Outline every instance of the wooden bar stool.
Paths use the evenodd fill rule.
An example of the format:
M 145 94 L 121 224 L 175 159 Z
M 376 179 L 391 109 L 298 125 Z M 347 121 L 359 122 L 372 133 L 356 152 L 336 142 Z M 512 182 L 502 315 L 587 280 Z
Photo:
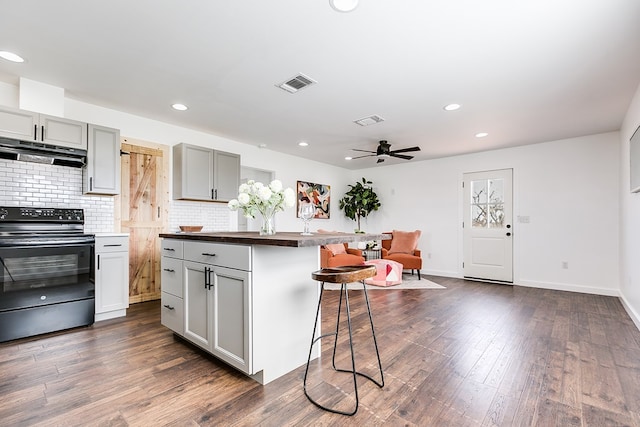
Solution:
M 364 279 L 376 276 L 376 266 L 360 265 L 355 266 L 346 266 L 321 269 L 312 273 L 312 279 L 321 282 L 321 289 L 313 331 L 309 355 L 304 376 L 304 393 L 311 402 L 320 408 L 334 413 L 346 415 L 354 415 L 357 411 L 359 404 L 357 382 L 357 375 L 367 378 L 381 388 L 384 386 L 384 378 L 373 323 L 371 311 Z M 313 347 L 320 339 L 334 335 L 334 343 L 332 361 L 332 368 L 338 372 L 351 373 L 353 377 L 353 384 L 355 396 L 355 408 L 351 411 L 343 411 L 328 407 L 319 403 L 310 396 L 307 389 L 307 378 Z M 353 342 L 351 318 L 347 285 L 349 283 L 358 281 L 362 283 L 372 334 L 380 375 L 380 383 L 367 374 L 356 371 Z M 340 296 L 335 331 L 316 337 L 316 332 L 324 289 L 324 283 L 341 283 Z M 335 360 L 343 296 L 345 301 L 349 338 L 349 342 L 351 361 L 351 369 L 340 369 L 336 367 Z

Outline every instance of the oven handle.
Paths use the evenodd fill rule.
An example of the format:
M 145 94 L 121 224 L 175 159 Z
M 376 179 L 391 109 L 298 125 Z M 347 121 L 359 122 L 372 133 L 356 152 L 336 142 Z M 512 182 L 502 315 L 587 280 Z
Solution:
M 38 240 L 28 241 L 30 240 L 22 241 L 15 240 L 8 242 L 0 242 L 0 247 L 20 248 L 25 247 L 63 247 L 83 245 L 94 244 L 96 239 L 93 236 L 88 238 L 67 239 L 61 240 L 56 239 L 48 240 Z

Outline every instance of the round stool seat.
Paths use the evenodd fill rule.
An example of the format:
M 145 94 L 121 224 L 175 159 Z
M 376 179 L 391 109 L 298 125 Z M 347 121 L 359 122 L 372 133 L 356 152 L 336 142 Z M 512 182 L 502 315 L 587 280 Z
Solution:
M 333 283 L 348 283 L 360 281 L 375 276 L 377 272 L 376 267 L 372 265 L 355 265 L 353 266 L 345 266 L 326 268 L 312 272 L 312 278 L 317 281 Z

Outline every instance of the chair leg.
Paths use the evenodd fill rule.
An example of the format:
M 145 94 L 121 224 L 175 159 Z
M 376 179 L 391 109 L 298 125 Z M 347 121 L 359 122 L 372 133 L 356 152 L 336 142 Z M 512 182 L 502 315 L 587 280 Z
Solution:
M 421 280 L 421 274 L 420 269 L 417 269 L 417 271 L 418 279 Z
M 366 286 L 363 281 L 363 289 L 367 306 L 367 310 L 370 322 L 373 340 L 380 373 L 381 381 L 379 382 L 369 376 L 364 374 L 359 374 L 364 376 L 373 382 L 380 387 L 384 387 L 384 378 L 380 356 L 375 333 L 370 305 L 366 288 Z
M 318 407 L 327 411 L 338 414 L 351 416 L 357 412 L 359 405 L 359 400 L 357 384 L 357 373 L 355 365 L 355 356 L 354 352 L 350 311 L 348 296 L 347 283 L 342 283 L 337 318 L 336 327 L 335 331 L 320 336 L 315 338 L 323 291 L 324 291 L 324 284 L 323 282 L 318 305 L 310 349 L 303 382 L 303 386 L 304 392 L 309 401 Z M 311 354 L 314 344 L 321 339 L 333 335 L 335 336 L 332 360 L 332 364 L 335 371 L 352 373 L 353 377 L 353 383 L 356 402 L 353 411 L 341 411 L 323 405 L 319 403 L 310 396 L 307 390 L 307 378 Z M 339 321 L 342 305 L 343 294 L 344 295 L 347 314 L 347 318 L 349 335 L 349 343 L 351 355 L 352 369 L 350 370 L 337 369 L 335 366 L 335 357 L 338 338 L 339 325 Z
M 353 344 L 353 335 L 350 308 L 347 284 L 343 283 L 341 287 L 335 331 L 315 338 L 324 287 L 323 283 L 319 300 L 309 354 L 304 376 L 303 386 L 306 397 L 315 405 L 320 408 L 330 412 L 345 415 L 353 415 L 357 412 L 359 405 L 359 399 L 357 383 L 357 375 L 363 376 L 373 382 L 380 387 L 384 387 L 384 379 L 377 341 L 375 334 L 369 300 L 364 281 L 362 282 L 371 328 L 381 381 L 379 382 L 368 375 L 357 371 L 355 364 L 355 354 Z M 332 368 L 338 372 L 351 373 L 353 376 L 353 383 L 355 398 L 355 408 L 351 411 L 342 411 L 327 407 L 317 402 L 308 394 L 307 387 L 307 379 L 312 349 L 316 342 L 323 338 L 334 335 L 334 345 L 332 357 Z M 337 368 L 335 362 L 336 351 L 338 339 L 340 319 L 342 308 L 343 297 L 344 297 L 347 319 L 349 338 L 349 342 L 351 361 L 351 369 L 347 369 Z

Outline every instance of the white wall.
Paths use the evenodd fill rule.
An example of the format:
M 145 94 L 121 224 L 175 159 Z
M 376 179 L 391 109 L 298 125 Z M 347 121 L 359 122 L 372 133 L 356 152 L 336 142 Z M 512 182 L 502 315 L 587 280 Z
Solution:
M 466 172 L 510 168 L 514 169 L 514 217 L 525 215 L 531 217 L 528 224 L 514 223 L 514 278 L 516 284 L 615 295 L 619 288 L 619 249 L 623 250 L 625 294 L 630 304 L 640 308 L 640 291 L 629 289 L 640 284 L 640 273 L 631 260 L 640 252 L 640 240 L 625 239 L 620 246 L 619 218 L 623 217 L 623 234 L 640 235 L 629 218 L 639 218 L 640 205 L 637 197 L 624 196 L 622 216 L 620 212 L 620 174 L 620 142 L 628 131 L 582 137 L 515 148 L 420 162 L 408 162 L 398 166 L 377 167 L 354 172 L 258 148 L 259 140 L 255 145 L 243 144 L 224 138 L 96 106 L 65 98 L 65 117 L 119 128 L 123 136 L 169 145 L 186 142 L 241 154 L 243 166 L 276 171 L 276 177 L 294 189 L 298 180 L 332 185 L 332 219 L 312 221 L 312 228 L 351 231 L 355 226 L 338 208 L 338 201 L 351 184 L 363 177 L 371 179 L 383 205 L 381 211 L 375 212 L 363 222 L 363 229 L 372 232 L 423 229 L 420 247 L 425 253 L 425 274 L 461 277 L 462 249 L 462 175 Z M 277 214 L 278 231 L 299 231 L 303 223 L 295 217 L 295 209 Z M 15 106 L 17 89 L 0 82 L 0 104 Z M 640 96 L 636 96 L 635 105 L 629 112 L 636 122 L 640 114 Z M 230 215 L 221 204 L 206 204 L 216 206 L 215 213 Z M 561 269 L 562 260 L 569 262 L 569 270 Z M 177 206 L 188 202 L 173 202 Z
M 344 169 L 279 153 L 258 147 L 260 141 L 256 141 L 255 145 L 245 144 L 217 136 L 82 102 L 69 98 L 64 98 L 64 117 L 68 118 L 120 129 L 122 136 L 172 146 L 181 142 L 204 146 L 240 154 L 242 166 L 276 171 L 276 178 L 281 180 L 285 186 L 295 189 L 297 180 L 331 185 L 333 205 L 330 219 L 314 220 L 310 223 L 312 230 L 320 228 L 347 231 L 353 228 L 351 222 L 339 213 L 337 201 L 347 189 L 347 184 L 350 180 L 350 174 Z M 220 231 L 237 223 L 235 212 L 229 212 L 225 204 L 189 202 L 185 201 L 173 202 L 171 212 L 177 212 L 180 217 L 169 217 L 171 231 L 175 231 L 180 220 L 191 223 L 205 217 L 204 223 L 209 225 L 208 231 Z M 296 217 L 295 208 L 276 214 L 277 231 L 303 231 L 303 222 Z M 19 88 L 13 85 L 0 82 L 0 104 L 17 108 Z M 206 216 L 216 216 L 215 221 L 210 221 Z
M 621 257 L 620 261 L 621 277 L 621 295 L 624 305 L 636 324 L 640 329 L 640 193 L 630 193 L 630 181 L 629 172 L 630 168 L 629 147 L 629 141 L 633 133 L 640 124 L 640 86 L 639 86 L 628 111 L 620 132 L 620 144 L 622 153 L 620 166 L 621 192 Z
M 619 251 L 619 134 L 614 132 L 514 148 L 364 170 L 356 173 L 353 178 L 365 177 L 373 182 L 382 203 L 382 211 L 371 214 L 365 226 L 367 231 L 380 232 L 396 229 L 407 230 L 422 229 L 419 246 L 424 252 L 424 273 L 458 277 L 462 277 L 462 177 L 465 172 L 512 168 L 514 179 L 514 219 L 521 215 L 530 217 L 530 223 L 514 223 L 514 283 L 521 285 L 612 295 L 618 295 L 619 279 L 618 269 Z M 562 261 L 568 261 L 569 269 L 562 269 Z

